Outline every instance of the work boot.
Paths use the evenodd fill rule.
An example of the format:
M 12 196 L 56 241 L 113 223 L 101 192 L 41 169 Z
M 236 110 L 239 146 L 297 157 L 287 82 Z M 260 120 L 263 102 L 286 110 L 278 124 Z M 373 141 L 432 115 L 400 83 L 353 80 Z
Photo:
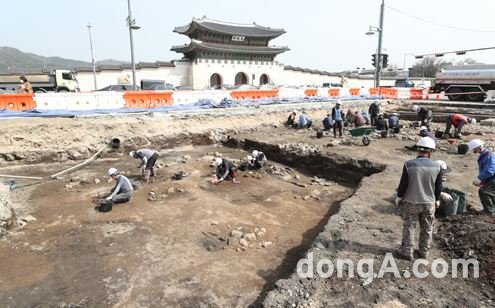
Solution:
M 428 256 L 429 252 L 427 251 L 416 250 L 415 252 L 418 256 L 419 258 L 424 259 L 428 259 Z
M 397 250 L 397 258 L 404 260 L 413 261 L 414 259 L 412 252 L 410 253 L 403 252 L 399 250 L 398 252 Z

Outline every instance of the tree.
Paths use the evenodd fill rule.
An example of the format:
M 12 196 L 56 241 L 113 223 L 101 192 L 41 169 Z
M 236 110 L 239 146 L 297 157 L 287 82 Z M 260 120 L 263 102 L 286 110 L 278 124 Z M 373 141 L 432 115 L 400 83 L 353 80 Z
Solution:
M 477 60 L 470 58 L 466 58 L 466 59 L 459 61 L 455 62 L 455 65 L 459 66 L 468 65 L 481 65 L 486 63 L 483 63 L 477 61 Z
M 449 65 L 452 65 L 452 63 L 433 57 L 425 57 L 418 62 L 413 65 L 409 72 L 409 77 L 425 77 L 434 78 L 439 70 Z

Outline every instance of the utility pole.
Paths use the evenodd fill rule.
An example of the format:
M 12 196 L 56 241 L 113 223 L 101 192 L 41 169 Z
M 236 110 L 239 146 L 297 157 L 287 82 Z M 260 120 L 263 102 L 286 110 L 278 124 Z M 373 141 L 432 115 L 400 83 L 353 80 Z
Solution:
M 377 88 L 381 87 L 380 86 L 380 76 L 382 68 L 382 44 L 383 30 L 384 12 L 384 8 L 385 6 L 384 1 L 386 0 L 382 0 L 381 8 L 380 13 L 379 35 L 378 42 L 378 46 L 376 63 L 377 63 L 376 67 L 376 71 L 375 82 Z M 379 93 L 380 95 L 380 90 Z
M 90 44 L 92 63 L 92 65 L 94 81 L 94 89 L 97 90 L 97 86 L 96 71 L 95 59 L 94 56 L 92 39 L 91 28 L 92 28 L 91 24 L 88 23 L 87 27 L 88 27 Z
M 135 21 L 132 17 L 131 6 L 131 2 L 132 1 L 128 0 L 128 15 L 127 19 L 129 31 L 130 40 L 131 56 L 132 75 L 133 83 L 133 90 L 136 90 L 136 70 L 135 66 L 134 49 L 133 34 L 133 30 L 137 30 L 141 27 L 135 25 Z

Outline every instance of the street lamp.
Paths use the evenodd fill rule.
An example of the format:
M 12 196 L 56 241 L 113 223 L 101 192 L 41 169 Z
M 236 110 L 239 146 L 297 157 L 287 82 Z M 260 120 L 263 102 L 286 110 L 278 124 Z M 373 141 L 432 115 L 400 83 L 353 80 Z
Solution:
M 94 56 L 92 38 L 91 31 L 91 27 L 93 27 L 88 23 L 87 27 L 88 27 L 90 44 L 92 63 L 92 65 L 94 81 L 94 85 L 95 91 L 97 88 L 96 69 L 96 68 Z
M 384 8 L 385 6 L 384 1 L 386 0 L 382 0 L 380 12 L 380 23 L 379 27 L 370 26 L 368 32 L 366 32 L 366 35 L 373 35 L 378 32 L 378 45 L 377 52 L 375 58 L 376 65 L 375 82 L 375 87 L 379 89 L 380 89 L 380 76 L 381 71 L 382 67 L 382 42 L 383 30 Z M 380 95 L 380 90 L 379 91 L 378 89 L 379 93 Z
M 133 90 L 136 90 L 136 73 L 135 64 L 134 51 L 133 34 L 133 30 L 139 30 L 141 27 L 137 25 L 135 19 L 132 18 L 131 6 L 131 2 L 132 1 L 128 0 L 128 13 L 127 22 L 129 30 L 130 43 L 131 53 L 131 62 L 132 72 L 133 86 Z

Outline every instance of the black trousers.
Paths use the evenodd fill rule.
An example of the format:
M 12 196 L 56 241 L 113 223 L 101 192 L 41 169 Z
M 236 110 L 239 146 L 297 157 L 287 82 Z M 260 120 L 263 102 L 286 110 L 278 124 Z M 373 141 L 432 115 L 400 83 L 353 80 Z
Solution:
M 339 136 L 342 136 L 342 132 L 343 126 L 342 120 L 336 120 L 334 123 L 333 127 L 333 131 L 335 138 L 336 136 L 336 131 L 338 127 L 339 130 Z
M 159 157 L 158 153 L 155 152 L 150 158 L 147 162 L 146 167 L 145 165 L 145 170 L 151 170 L 150 175 L 152 176 L 156 175 L 154 173 L 154 166 L 158 157 Z

